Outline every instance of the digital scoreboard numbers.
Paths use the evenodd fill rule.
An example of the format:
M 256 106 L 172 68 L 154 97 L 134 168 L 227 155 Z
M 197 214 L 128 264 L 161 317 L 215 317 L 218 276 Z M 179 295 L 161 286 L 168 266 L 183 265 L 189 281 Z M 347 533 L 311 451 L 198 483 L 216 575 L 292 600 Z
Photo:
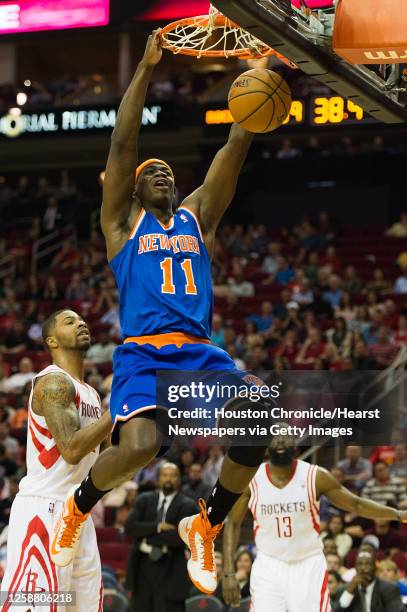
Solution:
M 283 124 L 290 127 L 305 125 L 318 126 L 329 126 L 351 124 L 359 124 L 369 122 L 375 122 L 375 119 L 366 114 L 362 108 L 351 100 L 339 96 L 319 97 L 307 100 L 293 100 L 290 112 Z M 232 123 L 233 119 L 229 109 L 225 109 L 207 110 L 205 116 L 205 121 L 206 125 L 215 125 Z
M 365 118 L 365 114 L 363 109 L 351 100 L 343 98 L 339 96 L 334 96 L 330 97 L 318 97 L 313 99 L 311 111 L 311 123 L 315 125 L 327 125 L 342 124 L 345 122 L 362 122 Z

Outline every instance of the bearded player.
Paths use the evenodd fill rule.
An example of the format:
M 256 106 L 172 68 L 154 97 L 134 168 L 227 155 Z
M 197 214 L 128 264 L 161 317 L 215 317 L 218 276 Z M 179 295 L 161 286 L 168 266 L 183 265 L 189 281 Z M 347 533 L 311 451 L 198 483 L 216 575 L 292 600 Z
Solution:
M 108 258 L 119 288 L 121 329 L 124 341 L 114 354 L 114 375 L 110 405 L 114 429 L 112 440 L 114 446 L 101 454 L 86 479 L 66 502 L 60 529 L 55 533 L 53 558 L 58 565 L 69 564 L 74 553 L 76 537 L 67 537 L 72 521 L 84 521 L 94 504 L 109 490 L 131 477 L 157 455 L 160 447 L 155 419 L 156 405 L 156 370 L 207 370 L 237 372 L 233 360 L 222 350 L 210 344 L 212 309 L 211 257 L 214 249 L 215 232 L 223 214 L 233 199 L 239 174 L 254 136 L 236 125 L 232 126 L 227 144 L 217 153 L 202 185 L 185 200 L 177 210 L 173 210 L 175 188 L 173 171 L 165 161 L 151 159 L 138 166 L 138 139 L 146 93 L 154 67 L 162 58 L 158 30 L 149 38 L 143 58 L 122 101 L 113 133 L 103 188 L 101 222 L 106 242 Z M 248 485 L 264 456 L 265 448 L 241 448 L 231 447 L 224 461 L 221 475 L 206 504 L 201 500 L 201 514 L 183 520 L 179 527 L 180 536 L 191 549 L 188 571 L 193 582 L 202 592 L 211 593 L 216 590 L 217 581 L 213 550 L 213 542 L 228 512 Z
M 332 504 L 341 509 L 369 519 L 407 520 L 407 511 L 400 511 L 357 496 L 346 489 L 326 470 L 318 466 L 294 459 L 295 443 L 293 438 L 279 435 L 274 437 L 269 447 L 269 461 L 261 465 L 248 488 L 230 512 L 223 536 L 224 565 L 223 594 L 226 603 L 238 607 L 240 599 L 240 589 L 234 573 L 234 557 L 240 534 L 240 527 L 249 507 L 253 515 L 255 544 L 257 549 L 257 556 L 252 568 L 250 581 L 252 608 L 253 612 L 304 612 L 304 601 L 308 612 L 327 612 L 331 610 L 328 587 L 328 573 L 319 528 L 319 497 L 324 494 Z
M 51 315 L 42 327 L 44 340 L 54 362 L 34 377 L 28 408 L 27 459 L 27 474 L 22 480 L 11 510 L 8 533 L 6 570 L 1 587 L 3 598 L 2 612 L 26 609 L 97 612 L 101 610 L 102 592 L 100 561 L 93 522 L 90 517 L 83 526 L 73 564 L 63 569 L 55 566 L 50 556 L 49 548 L 54 526 L 71 486 L 81 482 L 96 459 L 100 444 L 108 437 L 113 425 L 108 411 L 102 416 L 99 394 L 84 382 L 84 357 L 90 345 L 89 329 L 81 317 L 71 310 L 62 310 Z M 42 597 L 23 606 L 25 595 Z M 69 591 L 74 593 L 74 603 L 69 600 Z

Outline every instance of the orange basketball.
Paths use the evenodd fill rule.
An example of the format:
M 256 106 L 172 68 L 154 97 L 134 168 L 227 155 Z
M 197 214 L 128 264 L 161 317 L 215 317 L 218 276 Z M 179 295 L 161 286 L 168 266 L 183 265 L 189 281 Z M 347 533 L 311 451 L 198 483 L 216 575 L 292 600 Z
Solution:
M 267 69 L 252 69 L 242 74 L 233 82 L 228 97 L 229 109 L 235 122 L 248 131 L 256 133 L 273 131 L 279 127 L 287 117 L 291 108 L 292 98 L 290 88 L 280 75 Z

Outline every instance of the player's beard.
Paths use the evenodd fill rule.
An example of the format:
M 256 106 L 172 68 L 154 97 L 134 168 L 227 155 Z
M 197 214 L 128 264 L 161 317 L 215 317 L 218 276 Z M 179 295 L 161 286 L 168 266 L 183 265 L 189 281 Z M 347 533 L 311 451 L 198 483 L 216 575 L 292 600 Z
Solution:
M 294 448 L 289 448 L 285 449 L 284 453 L 278 453 L 275 449 L 269 448 L 270 461 L 273 465 L 280 466 L 287 466 L 291 464 L 293 460 L 294 456 Z

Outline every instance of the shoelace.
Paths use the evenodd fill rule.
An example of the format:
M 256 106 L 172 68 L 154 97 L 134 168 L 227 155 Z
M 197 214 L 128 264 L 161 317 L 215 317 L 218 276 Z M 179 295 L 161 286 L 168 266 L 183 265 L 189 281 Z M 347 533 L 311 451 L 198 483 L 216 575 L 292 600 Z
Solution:
M 75 540 L 77 533 L 78 528 L 80 527 L 83 521 L 83 517 L 80 517 L 68 515 L 62 519 L 65 524 L 65 526 L 59 539 L 59 546 L 62 548 L 67 548 L 71 547 Z
M 200 544 L 203 550 L 202 561 L 202 569 L 211 572 L 215 570 L 214 561 L 214 551 L 213 542 L 223 526 L 219 525 L 212 527 L 208 518 L 206 504 L 203 499 L 199 499 L 199 505 L 201 512 L 201 519 L 205 527 L 205 533 L 202 537 L 202 541 Z

